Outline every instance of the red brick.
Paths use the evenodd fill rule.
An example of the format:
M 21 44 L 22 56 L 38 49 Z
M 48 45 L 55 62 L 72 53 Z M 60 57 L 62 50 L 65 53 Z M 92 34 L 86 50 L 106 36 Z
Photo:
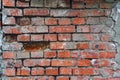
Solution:
M 46 59 L 26 59 L 28 60 L 24 60 L 24 66 L 31 67 L 32 67 L 39 66 L 37 67 L 42 66 L 50 66 L 50 60 Z
M 58 54 L 58 58 L 70 58 L 70 52 L 68 51 L 59 51 Z
M 75 31 L 75 27 L 73 26 L 50 26 L 49 30 L 50 28 L 50 33 L 56 33 L 54 32 L 59 33 L 70 33 Z
M 21 34 L 20 29 L 19 31 L 18 27 L 3 27 L 3 32 L 6 34 Z
M 59 26 L 60 25 L 70 25 L 71 23 L 70 19 L 68 18 L 60 18 L 62 19 L 58 19 Z
M 44 52 L 44 57 L 47 58 L 55 58 L 56 56 L 56 52 L 54 51 L 48 51 Z
M 14 8 L 16 9 L 7 9 L 5 10 L 9 11 L 8 15 L 13 16 L 22 16 L 22 10 L 20 9 Z
M 115 58 L 116 52 L 100 52 L 100 58 Z
M 89 49 L 90 48 L 90 44 L 86 42 L 80 42 L 82 43 L 78 43 L 77 46 L 78 49 Z
M 46 68 L 46 75 L 58 75 L 58 68 Z
M 69 77 L 61 76 L 56 78 L 58 79 L 56 80 L 69 80 Z
M 76 65 L 76 61 L 74 60 L 61 60 L 57 59 L 59 60 L 52 60 L 52 64 L 50 65 L 55 66 L 75 66 Z
M 5 71 L 5 75 L 8 76 L 15 76 L 15 69 L 13 68 L 6 68 Z
M 30 8 L 28 9 L 24 9 L 24 15 L 31 16 L 45 16 L 49 15 L 49 10 L 45 8 L 46 9 L 40 9 L 34 8 Z
M 27 2 L 17 1 L 16 4 L 17 7 L 29 7 L 29 2 Z
M 60 75 L 71 75 L 72 73 L 72 69 L 71 68 L 67 68 L 61 67 L 60 70 Z
M 42 75 L 44 74 L 44 69 L 42 68 L 32 68 L 31 74 L 35 76 Z
M 95 59 L 99 57 L 97 52 L 93 51 L 88 51 L 90 50 L 86 51 L 74 52 L 71 53 L 72 58 L 82 58 L 82 59 L 86 58 L 91 59 Z
M 15 67 L 19 68 L 23 66 L 22 63 L 22 61 L 20 60 L 16 60 L 15 65 Z
M 3 0 L 3 6 L 7 6 L 11 7 L 15 6 L 15 0 Z
M 64 43 L 60 42 L 52 42 L 54 43 L 50 43 L 50 49 L 64 49 L 65 46 Z
M 106 50 L 107 46 L 105 45 L 108 45 L 104 42 L 94 42 L 96 43 L 92 43 L 92 49 L 99 50 Z
M 112 40 L 110 35 L 108 34 L 104 34 L 101 36 L 101 40 L 104 41 L 111 41 Z
M 41 34 L 32 34 L 31 37 L 31 41 L 43 41 L 43 35 Z
M 73 9 L 84 8 L 84 3 L 74 2 L 72 5 L 72 7 Z
M 112 64 L 110 60 L 100 60 L 94 59 L 96 60 L 91 61 L 93 66 L 102 67 L 108 67 L 112 65 L 110 64 Z
M 6 51 L 4 52 L 3 53 L 2 58 L 5 59 L 14 59 L 15 57 L 15 56 L 14 52 L 10 52 Z
M 21 68 L 19 69 L 18 67 L 17 71 L 17 75 L 20 76 L 29 76 L 30 74 L 30 69 L 28 68 Z
M 89 26 L 85 25 L 87 26 L 77 26 L 77 32 L 90 32 Z
M 74 69 L 73 70 L 73 74 L 76 75 L 97 75 L 98 73 L 97 72 L 98 70 L 94 68 L 76 68 Z
M 30 18 L 24 17 L 20 18 L 16 18 L 18 19 L 16 20 L 18 25 L 22 26 L 26 26 L 31 24 Z
M 78 66 L 91 66 L 91 64 L 90 60 L 78 60 Z
M 110 3 L 101 3 L 100 6 L 100 8 L 112 8 L 112 4 Z
M 56 41 L 57 39 L 57 35 L 55 34 L 45 34 L 44 37 L 44 41 Z
M 72 21 L 73 24 L 77 25 L 81 24 L 85 24 L 85 19 L 83 18 L 73 18 Z
M 53 18 L 45 18 L 45 24 L 48 25 L 57 25 L 57 19 Z
M 17 40 L 20 41 L 30 41 L 30 35 L 29 34 L 25 34 L 23 35 L 18 35 Z
M 58 34 L 58 40 L 61 41 L 70 41 L 71 39 L 71 35 L 69 34 Z
M 104 16 L 105 15 L 105 11 L 103 10 L 97 9 L 91 10 L 93 9 L 89 10 L 88 9 L 88 14 L 89 12 L 88 16 Z

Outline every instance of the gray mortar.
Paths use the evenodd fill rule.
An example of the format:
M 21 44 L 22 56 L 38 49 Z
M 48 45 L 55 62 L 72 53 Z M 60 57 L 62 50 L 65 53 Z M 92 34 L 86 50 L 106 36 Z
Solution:
M 114 8 L 112 10 L 111 17 L 114 21 L 113 30 L 115 33 L 115 34 L 112 39 L 113 42 L 115 42 L 116 46 L 117 53 L 115 57 L 115 61 L 116 63 L 114 67 L 112 68 L 115 70 L 116 70 L 120 69 L 120 24 L 119 26 L 120 22 L 120 2 L 118 2 Z M 120 79 L 120 72 L 114 72 L 113 77 L 119 77 Z

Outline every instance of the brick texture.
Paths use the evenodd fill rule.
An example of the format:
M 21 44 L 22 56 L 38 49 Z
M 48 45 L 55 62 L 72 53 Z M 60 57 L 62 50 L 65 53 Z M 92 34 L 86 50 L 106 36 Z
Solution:
M 115 62 L 115 57 L 117 53 L 115 45 L 111 38 L 110 32 L 108 31 L 110 27 L 106 25 L 107 20 L 109 20 L 110 16 L 108 13 L 112 8 L 116 0 L 2 0 L 2 9 L 3 13 L 2 18 L 0 21 L 0 30 L 2 30 L 4 34 L 4 39 L 2 47 L 2 62 L 4 65 L 3 76 L 3 80 L 120 80 L 120 71 L 119 64 Z M 112 23 L 108 24 L 112 26 Z M 115 75 L 117 72 L 117 78 Z

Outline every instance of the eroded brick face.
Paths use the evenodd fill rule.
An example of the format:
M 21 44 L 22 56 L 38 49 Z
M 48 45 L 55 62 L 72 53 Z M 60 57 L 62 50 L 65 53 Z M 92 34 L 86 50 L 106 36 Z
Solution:
M 3 80 L 120 80 L 120 73 L 119 66 L 114 59 L 117 53 L 115 45 L 112 40 L 109 29 L 112 29 L 108 26 L 112 26 L 112 20 L 109 16 L 109 13 L 112 8 L 113 3 L 117 0 L 2 0 L 2 7 L 3 5 L 2 12 L 3 10 L 2 18 L 0 21 L 1 25 L 0 26 L 0 30 L 2 30 L 4 34 L 4 39 L 2 47 L 2 61 L 4 65 L 3 76 Z M 117 77 L 113 76 L 116 72 L 119 73 Z

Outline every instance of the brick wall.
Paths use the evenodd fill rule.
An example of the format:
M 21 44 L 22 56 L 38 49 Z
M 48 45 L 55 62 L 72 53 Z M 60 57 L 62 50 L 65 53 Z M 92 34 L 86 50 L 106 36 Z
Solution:
M 120 71 L 119 64 L 115 61 L 115 57 L 117 53 L 115 45 L 112 40 L 112 36 L 111 31 L 114 31 L 111 27 L 114 23 L 110 16 L 111 10 L 113 6 L 113 3 L 116 3 L 115 0 L 2 0 L 2 28 L 1 28 L 4 34 L 3 40 L 2 51 L 2 56 L 3 60 L 2 61 L 4 65 L 2 80 L 120 80 Z

